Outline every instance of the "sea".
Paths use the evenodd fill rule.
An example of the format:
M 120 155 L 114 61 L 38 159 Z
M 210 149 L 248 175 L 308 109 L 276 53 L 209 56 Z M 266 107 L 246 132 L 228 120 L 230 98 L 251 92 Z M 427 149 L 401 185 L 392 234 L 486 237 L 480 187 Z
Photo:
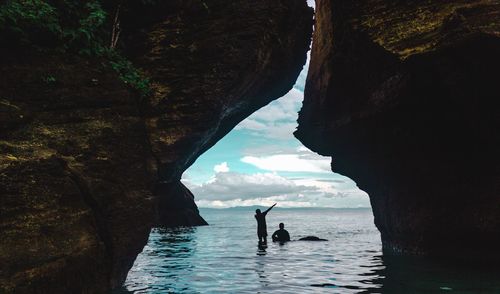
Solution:
M 259 246 L 254 216 L 255 206 L 224 209 L 200 209 L 200 213 L 210 225 L 198 227 L 184 227 L 172 229 L 158 228 L 152 230 L 147 246 L 137 258 L 122 289 L 116 290 L 118 294 L 133 293 L 341 293 L 393 293 L 397 294 L 428 293 L 500 293 L 500 271 L 490 264 L 464 264 L 459 262 L 430 260 L 414 257 L 384 256 L 379 232 L 374 225 L 372 211 L 368 209 L 294 208 L 274 208 L 266 217 L 269 236 L 278 228 L 278 223 L 283 222 L 293 240 L 282 245 L 268 240 L 267 247 Z M 317 236 L 328 241 L 298 241 L 304 236 Z

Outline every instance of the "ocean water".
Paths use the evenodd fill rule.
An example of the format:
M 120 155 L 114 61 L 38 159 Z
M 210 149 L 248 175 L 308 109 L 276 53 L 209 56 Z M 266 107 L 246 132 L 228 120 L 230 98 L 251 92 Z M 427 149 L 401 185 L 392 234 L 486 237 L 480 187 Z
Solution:
M 416 258 L 387 257 L 382 255 L 380 236 L 374 225 L 371 209 L 274 209 L 267 215 L 268 235 L 272 234 L 283 221 L 293 240 L 282 245 L 268 241 L 267 248 L 259 247 L 256 232 L 256 223 L 253 208 L 237 208 L 232 209 L 201 209 L 201 214 L 211 226 L 170 229 L 154 229 L 151 233 L 148 243 L 130 271 L 124 287 L 115 293 L 324 293 L 471 293 L 500 293 L 500 271 L 496 268 L 489 266 L 430 261 Z M 296 241 L 300 237 L 313 235 L 329 240 L 324 242 Z

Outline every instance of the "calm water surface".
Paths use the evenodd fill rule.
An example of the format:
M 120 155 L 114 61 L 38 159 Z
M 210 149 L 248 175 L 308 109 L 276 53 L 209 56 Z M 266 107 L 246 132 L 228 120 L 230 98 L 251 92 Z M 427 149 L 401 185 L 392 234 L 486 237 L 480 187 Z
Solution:
M 309 235 L 314 235 L 330 240 L 325 242 L 292 241 L 282 245 L 269 243 L 267 248 L 258 247 L 253 209 L 201 209 L 201 213 L 211 226 L 174 229 L 156 229 L 152 231 L 147 245 L 137 259 L 123 288 L 118 293 L 333 293 L 500 293 L 500 271 L 478 265 L 474 266 L 458 264 L 432 262 L 416 259 L 382 257 L 380 236 L 373 224 L 373 217 L 369 209 L 342 210 L 334 209 L 274 209 L 267 215 L 268 233 L 272 234 L 279 222 L 284 222 L 293 240 Z

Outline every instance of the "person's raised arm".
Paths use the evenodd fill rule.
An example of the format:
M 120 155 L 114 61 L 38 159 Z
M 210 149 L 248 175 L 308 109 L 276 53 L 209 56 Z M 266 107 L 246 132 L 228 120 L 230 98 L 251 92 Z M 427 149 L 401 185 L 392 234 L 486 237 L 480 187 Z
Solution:
M 274 204 L 263 213 L 266 214 L 273 208 L 273 207 L 277 205 L 277 203 Z

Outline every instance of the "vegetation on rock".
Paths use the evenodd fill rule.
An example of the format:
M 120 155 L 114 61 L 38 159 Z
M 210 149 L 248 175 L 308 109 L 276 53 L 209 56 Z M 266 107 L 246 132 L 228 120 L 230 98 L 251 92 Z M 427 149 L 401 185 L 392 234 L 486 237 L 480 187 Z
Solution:
M 101 57 L 108 61 L 104 64 L 114 69 L 122 81 L 138 92 L 142 97 L 150 94 L 149 79 L 140 71 L 122 54 L 110 44 L 112 29 L 116 22 L 119 10 L 116 11 L 114 15 L 105 10 L 101 1 L 73 1 L 69 0 L 57 1 L 29 0 L 13 0 L 4 2 L 0 7 L 0 35 L 8 48 L 16 49 L 23 48 L 44 52 L 55 51 L 61 53 L 75 54 L 92 57 Z M 113 6 L 119 7 L 119 3 Z

